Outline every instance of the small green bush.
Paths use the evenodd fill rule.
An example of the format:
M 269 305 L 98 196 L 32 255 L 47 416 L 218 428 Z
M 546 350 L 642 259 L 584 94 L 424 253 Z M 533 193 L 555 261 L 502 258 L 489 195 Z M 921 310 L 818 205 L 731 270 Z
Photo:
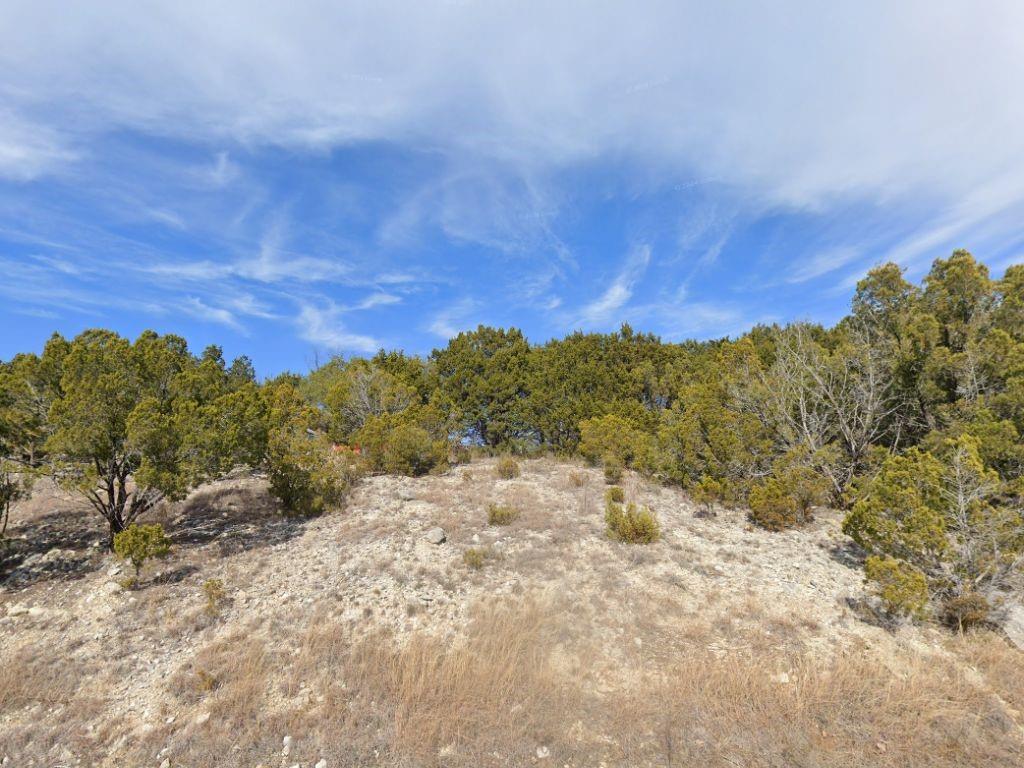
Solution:
M 944 624 L 961 632 L 967 629 L 984 625 L 989 622 L 991 607 L 986 598 L 977 593 L 969 593 L 948 599 L 942 604 L 941 619 Z
M 511 524 L 519 515 L 519 510 L 514 507 L 494 504 L 490 504 L 487 509 L 488 517 L 488 524 L 494 526 L 502 526 Z
M 609 537 L 628 543 L 647 544 L 657 541 L 660 537 L 660 527 L 657 519 L 653 512 L 647 507 L 638 507 L 632 502 L 625 507 L 618 503 L 609 501 L 606 506 L 606 521 Z
M 385 438 L 383 452 L 383 465 L 386 472 L 414 476 L 423 475 L 437 467 L 443 466 L 447 461 L 448 446 L 442 441 L 433 440 L 427 430 L 417 425 L 409 423 L 402 423 L 394 427 Z
M 114 536 L 114 551 L 118 557 L 130 561 L 135 571 L 135 580 L 139 578 L 143 566 L 147 560 L 154 558 L 164 558 L 169 554 L 171 543 L 160 524 L 146 525 L 132 524 Z
M 928 585 L 925 576 L 906 562 L 888 557 L 870 556 L 865 563 L 866 580 L 874 586 L 876 594 L 880 597 L 888 613 L 894 616 L 923 619 L 927 614 L 929 599 Z
M 580 434 L 579 451 L 587 461 L 593 465 L 605 460 L 609 456 L 614 456 L 622 464 L 635 465 L 650 449 L 651 438 L 643 432 L 630 420 L 614 414 L 610 414 L 585 420 L 580 423 Z
M 519 477 L 521 473 L 519 464 L 513 456 L 504 456 L 497 461 L 495 470 L 498 477 L 504 479 L 511 479 Z
M 705 475 L 689 489 L 690 496 L 698 506 L 697 517 L 715 517 L 714 505 L 723 501 L 726 495 L 725 484 L 720 480 Z
M 486 562 L 488 555 L 487 551 L 482 548 L 469 548 L 463 552 L 463 559 L 466 566 L 473 570 L 479 570 L 483 568 Z
M 624 502 L 625 498 L 624 490 L 619 486 L 613 486 L 606 489 L 605 498 L 606 503 L 620 503 Z
M 828 482 L 812 468 L 795 464 L 783 464 L 775 467 L 773 474 L 752 487 L 749 495 L 750 517 L 751 521 L 769 530 L 779 531 L 803 525 L 813 519 L 812 511 L 814 506 L 824 503 L 828 497 Z
M 208 579 L 202 583 L 202 588 L 206 601 L 205 611 L 210 617 L 218 615 L 221 607 L 226 598 L 226 593 L 223 583 L 220 579 Z
M 603 458 L 604 474 L 605 483 L 613 485 L 622 481 L 624 466 L 622 460 L 614 454 L 608 454 Z
M 323 435 L 312 436 L 290 428 L 285 428 L 272 435 L 269 446 L 268 471 L 271 489 L 274 495 L 280 499 L 286 512 L 299 515 L 316 515 L 341 504 L 346 492 L 358 477 L 358 470 L 341 455 L 333 453 L 330 441 Z

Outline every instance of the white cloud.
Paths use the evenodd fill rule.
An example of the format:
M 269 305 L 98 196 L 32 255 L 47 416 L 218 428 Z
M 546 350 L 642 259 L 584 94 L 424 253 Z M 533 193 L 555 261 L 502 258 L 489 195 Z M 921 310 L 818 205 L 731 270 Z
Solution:
M 1024 74 L 1024 46 L 1018 45 L 1024 6 L 1015 0 L 994 0 L 980 13 L 975 3 L 955 0 L 827 4 L 799 1 L 745 6 L 654 0 L 629 5 L 531 2 L 509 5 L 446 3 L 371 4 L 303 3 L 299 5 L 177 2 L 143 6 L 126 0 L 103 3 L 103 9 L 51 0 L 10 0 L 0 32 L 0 87 L 12 111 L 50 115 L 49 131 L 74 124 L 74 133 L 26 150 L 23 141 L 0 140 L 17 175 L 37 175 L 66 144 L 117 127 L 197 139 L 326 147 L 362 140 L 387 140 L 536 170 L 601 157 L 630 157 L 684 181 L 710 178 L 775 203 L 818 207 L 844 195 L 882 200 L 917 193 L 950 202 L 1010 169 L 1019 177 L 1024 161 L 1024 104 L 1015 91 Z
M 30 122 L 8 110 L 0 110 L 0 179 L 4 177 L 18 181 L 28 181 L 47 173 L 61 169 L 77 159 L 77 154 L 65 146 L 56 131 L 45 125 Z
M 211 306 L 198 297 L 189 297 L 181 303 L 180 308 L 185 313 L 202 321 L 218 323 L 243 334 L 247 333 L 245 329 L 230 311 L 222 307 Z
M 615 319 L 616 315 L 632 297 L 635 286 L 645 273 L 650 262 L 651 252 L 649 246 L 641 245 L 633 248 L 626 260 L 620 272 L 601 296 L 583 308 L 579 322 L 585 325 L 594 324 L 603 324 Z
M 476 302 L 471 299 L 466 298 L 451 304 L 435 314 L 426 328 L 435 335 L 443 339 L 452 339 L 460 333 L 473 327 L 474 323 L 469 322 L 468 318 L 476 308 Z
M 790 283 L 803 283 L 830 273 L 860 258 L 862 254 L 858 249 L 850 247 L 837 247 L 824 250 L 808 258 L 801 260 L 794 264 L 786 280 Z
M 301 338 L 316 345 L 338 352 L 357 352 L 370 354 L 375 352 L 383 346 L 374 337 L 352 333 L 346 330 L 343 323 L 344 309 L 331 302 L 326 302 L 320 306 L 307 303 L 301 305 L 299 314 L 296 320 Z

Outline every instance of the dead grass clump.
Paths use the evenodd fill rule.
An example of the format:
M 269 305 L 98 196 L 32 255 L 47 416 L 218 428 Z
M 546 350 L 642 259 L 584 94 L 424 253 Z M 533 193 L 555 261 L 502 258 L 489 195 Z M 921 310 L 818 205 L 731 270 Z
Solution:
M 502 479 L 513 479 L 519 477 L 521 473 L 519 464 L 513 456 L 503 456 L 497 462 L 495 468 L 496 475 Z
M 603 726 L 621 737 L 622 764 L 790 766 L 794 765 L 836 768 L 840 766 L 1016 766 L 1024 744 L 1006 709 L 968 678 L 966 671 L 947 660 L 912 656 L 902 674 L 894 675 L 882 657 L 861 654 L 840 656 L 829 662 L 762 651 L 741 658 L 696 652 L 671 669 L 660 671 L 635 698 L 621 702 L 613 722 Z
M 50 705 L 67 703 L 74 696 L 81 673 L 73 662 L 61 654 L 44 652 L 40 647 L 24 646 L 3 655 L 0 659 L 0 714 L 35 705 Z
M 509 525 L 517 519 L 520 513 L 516 507 L 508 505 L 492 504 L 487 507 L 487 517 L 488 525 L 495 526 L 505 526 Z
M 272 657 L 262 640 L 240 633 L 213 643 L 201 649 L 189 666 L 179 671 L 171 681 L 172 690 L 180 700 L 193 704 L 199 704 L 216 716 L 219 724 L 229 727 L 255 721 L 263 711 L 271 677 L 275 667 Z
M 349 678 L 374 700 L 387 702 L 391 711 L 394 745 L 403 754 L 432 762 L 440 754 L 445 754 L 445 764 L 479 765 L 481 757 L 498 751 L 504 764 L 525 764 L 533 757 L 538 744 L 549 743 L 563 728 L 560 686 L 551 658 L 552 641 L 546 632 L 550 614 L 537 602 L 493 603 L 483 606 L 471 624 L 464 642 L 454 644 L 428 635 L 416 635 L 402 648 L 375 640 L 362 643 L 355 649 Z
M 1024 652 L 1011 645 L 1008 641 L 994 631 L 981 630 L 964 634 L 949 641 L 953 650 L 982 674 L 987 684 L 1005 701 L 1016 710 L 1024 712 Z
M 473 570 L 481 570 L 484 566 L 489 556 L 487 549 L 476 547 L 472 547 L 465 550 L 463 554 L 463 560 L 466 566 Z
M 581 488 L 587 483 L 587 475 L 579 470 L 569 471 L 568 478 L 570 487 Z

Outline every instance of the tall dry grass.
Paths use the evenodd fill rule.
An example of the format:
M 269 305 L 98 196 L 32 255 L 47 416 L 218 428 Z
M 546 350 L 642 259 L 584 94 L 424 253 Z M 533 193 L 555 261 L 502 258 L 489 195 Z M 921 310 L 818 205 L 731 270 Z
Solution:
M 324 611 L 305 626 L 271 635 L 238 632 L 206 645 L 167 682 L 168 710 L 178 717 L 113 753 L 114 737 L 80 753 L 98 765 L 147 764 L 159 749 L 170 747 L 174 765 L 202 768 L 225 764 L 278 765 L 284 734 L 295 740 L 287 765 L 327 759 L 331 768 L 360 766 L 464 768 L 494 766 L 682 766 L 840 768 L 1009 767 L 1024 764 L 1020 708 L 1024 695 L 1024 655 L 994 635 L 981 633 L 949 641 L 948 648 L 920 651 L 891 644 L 827 657 L 747 642 L 742 650 L 715 654 L 716 629 L 707 625 L 672 653 L 650 654 L 630 636 L 604 635 L 601 627 L 571 627 L 577 616 L 564 602 L 527 598 L 484 603 L 462 635 L 446 636 L 421 632 L 402 638 L 375 633 L 358 635 Z M 0 702 L 6 708 L 39 705 L 66 691 L 68 669 L 42 670 L 24 657 L 6 656 L 0 676 Z M 80 712 L 68 711 L 61 724 L 70 732 L 80 727 Z M 26 665 L 33 688 L 10 671 L 9 662 Z M 203 724 L 194 719 L 199 713 L 211 714 Z

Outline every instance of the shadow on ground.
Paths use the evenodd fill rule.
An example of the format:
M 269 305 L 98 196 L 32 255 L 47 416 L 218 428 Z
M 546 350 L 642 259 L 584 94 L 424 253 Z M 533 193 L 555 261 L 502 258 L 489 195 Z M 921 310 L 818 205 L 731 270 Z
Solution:
M 139 522 L 157 522 L 163 525 L 178 552 L 183 554 L 189 550 L 212 545 L 224 556 L 281 544 L 301 534 L 310 518 L 289 517 L 282 514 L 279 503 L 259 484 L 214 487 L 198 491 L 183 502 L 163 505 Z M 35 499 L 35 505 L 52 504 L 57 509 L 30 515 L 12 524 L 8 532 L 9 541 L 0 547 L 0 586 L 22 589 L 43 581 L 78 579 L 97 569 L 107 553 L 107 530 L 105 522 L 91 509 L 72 501 Z M 185 566 L 164 576 L 162 582 L 182 580 L 195 570 Z
M 198 492 L 174 509 L 170 522 L 165 524 L 174 545 L 181 548 L 203 546 L 216 543 L 222 556 L 281 544 L 301 534 L 310 518 L 283 516 L 279 503 L 262 488 L 216 488 Z
M 6 586 L 25 587 L 43 580 L 68 580 L 80 578 L 96 568 L 106 550 L 105 527 L 100 527 L 93 511 L 77 508 L 68 502 L 63 502 L 64 507 L 12 524 L 8 531 L 8 541 L 0 547 L 0 582 Z

